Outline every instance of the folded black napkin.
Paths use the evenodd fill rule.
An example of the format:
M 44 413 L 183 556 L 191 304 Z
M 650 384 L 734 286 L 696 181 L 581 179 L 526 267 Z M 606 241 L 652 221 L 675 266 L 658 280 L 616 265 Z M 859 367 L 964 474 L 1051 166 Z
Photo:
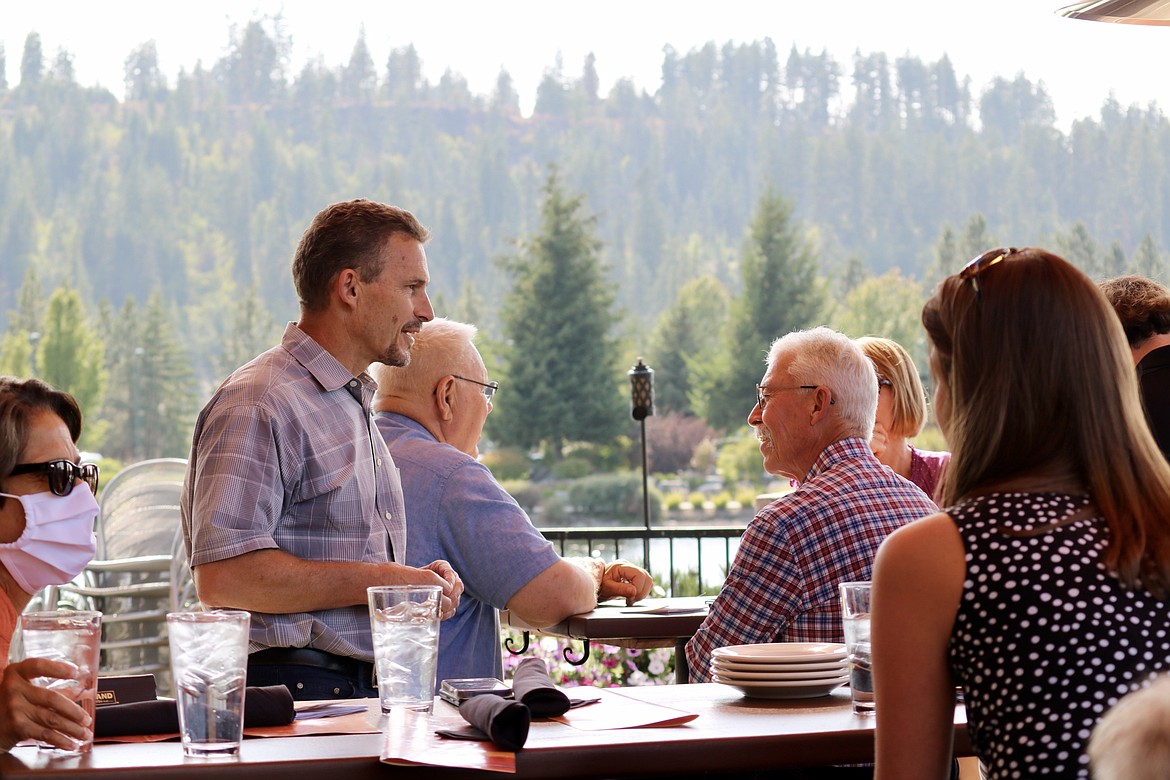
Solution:
M 544 661 L 534 656 L 522 660 L 513 673 L 513 687 L 514 698 L 528 707 L 533 718 L 543 718 L 560 716 L 567 712 L 571 705 L 570 699 L 553 684 Z
M 527 738 L 531 717 L 529 708 L 521 703 L 494 695 L 480 695 L 464 701 L 459 707 L 460 715 L 486 737 L 505 750 L 517 750 L 523 747 Z M 453 733 L 445 736 L 458 736 Z
M 94 737 L 115 737 L 139 735 L 179 733 L 180 729 L 176 702 L 172 700 L 157 700 L 99 707 L 95 712 Z M 292 696 L 284 685 L 249 687 L 245 689 L 244 727 L 260 727 L 286 725 L 293 722 L 295 715 Z

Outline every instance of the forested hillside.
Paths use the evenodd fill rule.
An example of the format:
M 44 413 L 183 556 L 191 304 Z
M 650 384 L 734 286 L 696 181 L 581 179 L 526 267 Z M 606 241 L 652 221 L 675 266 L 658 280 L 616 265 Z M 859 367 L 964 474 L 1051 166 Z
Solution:
M 888 272 L 924 288 L 981 242 L 1050 245 L 1098 277 L 1137 268 L 1159 276 L 1170 239 L 1170 125 L 1159 107 L 1122 107 L 1103 94 L 1100 115 L 1059 130 L 1044 86 L 1023 78 L 975 86 L 949 63 L 870 51 L 842 63 L 823 53 L 782 49 L 772 40 L 663 52 L 661 88 L 651 95 L 623 81 L 603 96 L 592 58 L 572 68 L 555 62 L 544 74 L 531 116 L 522 116 L 510 75 L 502 71 L 492 95 L 473 95 L 457 72 L 428 83 L 414 48 L 395 50 L 385 63 L 374 63 L 361 37 L 348 64 L 334 69 L 317 62 L 289 73 L 289 43 L 268 19 L 233 30 L 223 59 L 193 66 L 168 84 L 153 42 L 126 53 L 126 99 L 76 84 L 67 53 L 50 62 L 33 32 L 18 59 L 0 54 L 0 306 L 9 370 L 36 356 L 52 291 L 76 290 L 78 315 L 101 339 L 97 365 L 125 408 L 135 408 L 139 377 L 164 373 L 151 355 L 163 347 L 174 357 L 173 376 L 193 388 L 184 416 L 228 370 L 271 343 L 296 310 L 288 269 L 293 247 L 314 213 L 329 202 L 363 196 L 412 209 L 435 235 L 427 250 L 438 311 L 477 322 L 488 337 L 502 338 L 501 307 L 513 286 L 502 257 L 516 253 L 516 241 L 540 229 L 542 193 L 554 165 L 567 192 L 580 193 L 601 245 L 599 260 L 615 290 L 614 322 L 633 349 L 681 302 L 684 285 L 714 284 L 734 300 L 743 292 L 745 244 L 756 211 L 787 207 L 827 296 L 823 316 L 848 321 L 845 294 Z M 142 437 L 137 425 L 120 425 L 110 412 L 111 436 Z M 5 72 L 19 68 L 19 84 L 9 88 Z

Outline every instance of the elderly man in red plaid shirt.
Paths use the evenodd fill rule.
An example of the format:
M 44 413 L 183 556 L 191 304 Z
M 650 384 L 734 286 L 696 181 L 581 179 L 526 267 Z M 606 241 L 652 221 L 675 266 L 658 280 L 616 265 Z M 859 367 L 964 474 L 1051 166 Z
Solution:
M 758 438 L 766 472 L 800 482 L 799 487 L 761 509 L 745 531 L 731 571 L 706 620 L 686 646 L 691 681 L 709 682 L 712 650 L 729 645 L 775 642 L 844 642 L 838 587 L 841 582 L 870 580 L 873 559 L 882 540 L 900 525 L 938 511 L 936 506 L 920 489 L 877 461 L 869 447 L 876 412 L 878 387 L 874 365 L 848 337 L 824 327 L 788 334 L 771 344 L 764 376 L 757 388 L 757 403 L 747 418 Z

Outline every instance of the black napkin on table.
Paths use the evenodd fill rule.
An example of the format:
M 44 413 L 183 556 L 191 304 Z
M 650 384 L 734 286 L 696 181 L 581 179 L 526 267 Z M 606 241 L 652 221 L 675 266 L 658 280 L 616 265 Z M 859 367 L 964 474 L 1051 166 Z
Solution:
M 517 750 L 523 747 L 527 738 L 531 717 L 529 708 L 521 703 L 494 695 L 479 695 L 464 701 L 459 707 L 460 715 L 469 723 L 481 731 L 486 737 L 505 750 Z
M 567 712 L 571 705 L 570 699 L 553 684 L 543 660 L 535 657 L 530 657 L 522 660 L 514 671 L 512 687 L 515 699 L 526 705 L 530 709 L 532 718 L 543 718 L 560 716 Z
M 180 729 L 176 702 L 172 700 L 157 700 L 99 707 L 95 713 L 94 733 L 96 738 L 178 733 Z M 244 720 L 245 727 L 261 727 L 291 724 L 296 716 L 291 695 L 284 685 L 258 687 L 247 687 L 245 691 Z

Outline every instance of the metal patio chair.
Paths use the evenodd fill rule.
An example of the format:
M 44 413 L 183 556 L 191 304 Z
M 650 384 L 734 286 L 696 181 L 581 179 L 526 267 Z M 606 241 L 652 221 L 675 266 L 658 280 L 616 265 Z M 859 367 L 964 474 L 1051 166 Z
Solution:
M 101 674 L 121 675 L 154 673 L 160 694 L 169 690 L 170 675 L 165 616 L 175 602 L 174 586 L 182 587 L 181 572 L 174 567 L 176 548 L 182 550 L 179 500 L 187 464 L 184 459 L 164 458 L 133 463 L 108 482 L 101 494 L 96 529 L 98 551 L 78 582 L 60 586 L 57 600 L 83 597 L 103 613 Z

